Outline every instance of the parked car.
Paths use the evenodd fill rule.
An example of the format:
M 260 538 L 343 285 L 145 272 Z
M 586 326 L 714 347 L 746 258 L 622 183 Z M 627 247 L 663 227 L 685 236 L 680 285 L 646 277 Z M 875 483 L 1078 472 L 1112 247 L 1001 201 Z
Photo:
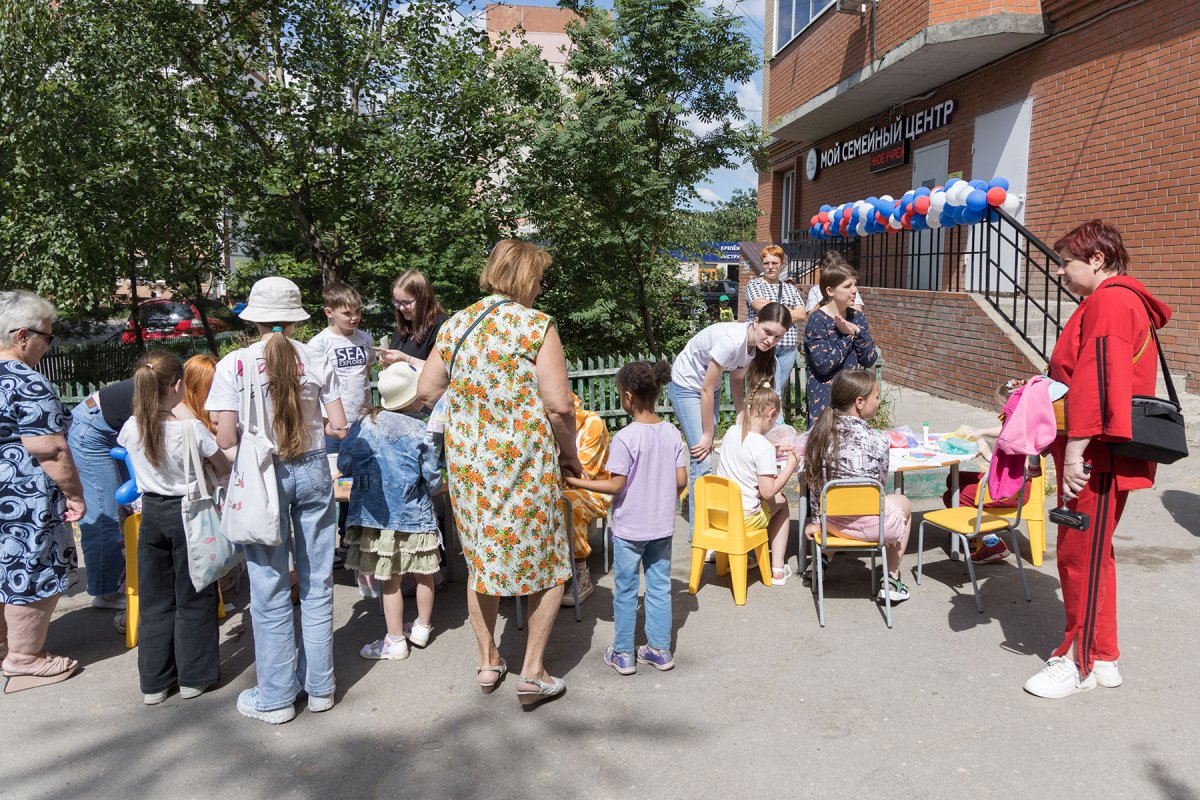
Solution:
M 143 340 L 149 341 L 190 337 L 203 337 L 205 333 L 202 317 L 198 308 L 188 300 L 180 298 L 166 299 L 159 298 L 140 302 L 137 308 L 137 318 L 141 325 Z M 132 314 L 121 336 L 121 343 L 128 344 L 138 341 Z M 207 320 L 213 333 L 220 333 L 229 330 L 229 323 L 210 315 Z
M 714 281 L 706 281 L 699 284 L 698 288 L 705 306 L 709 308 L 719 305 L 719 300 L 722 295 L 728 296 L 730 305 L 734 312 L 735 319 L 741 318 L 743 314 L 739 312 L 738 293 L 738 282 L 733 280 L 716 280 Z

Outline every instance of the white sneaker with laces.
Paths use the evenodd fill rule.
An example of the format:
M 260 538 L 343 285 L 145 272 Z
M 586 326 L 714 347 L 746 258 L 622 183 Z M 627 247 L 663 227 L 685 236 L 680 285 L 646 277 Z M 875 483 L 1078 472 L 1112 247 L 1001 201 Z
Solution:
M 1119 687 L 1122 683 L 1122 677 L 1118 669 L 1118 661 L 1110 661 L 1094 660 L 1092 675 L 1100 686 L 1108 688 L 1114 688 Z
M 1051 657 L 1044 668 L 1025 682 L 1024 690 L 1036 696 L 1049 699 L 1059 699 L 1095 688 L 1097 681 L 1094 674 L 1090 674 L 1081 681 L 1077 667 L 1073 661 L 1066 657 Z

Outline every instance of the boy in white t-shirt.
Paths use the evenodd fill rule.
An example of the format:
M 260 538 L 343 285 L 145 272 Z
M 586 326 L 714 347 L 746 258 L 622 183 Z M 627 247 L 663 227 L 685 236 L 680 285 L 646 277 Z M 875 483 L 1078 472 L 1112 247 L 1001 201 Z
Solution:
M 362 303 L 360 294 L 346 283 L 334 282 L 323 290 L 324 312 L 329 322 L 328 327 L 317 334 L 307 343 L 309 348 L 326 361 L 330 371 L 336 373 L 343 407 L 348 425 L 354 425 L 371 406 L 370 368 L 377 360 L 371 336 L 357 328 L 361 320 Z M 336 466 L 341 440 L 326 435 L 325 450 L 332 472 L 337 473 Z M 342 503 L 339 508 L 338 523 L 339 543 L 344 535 L 348 507 Z M 335 568 L 344 558 L 344 548 L 339 546 L 335 560 Z

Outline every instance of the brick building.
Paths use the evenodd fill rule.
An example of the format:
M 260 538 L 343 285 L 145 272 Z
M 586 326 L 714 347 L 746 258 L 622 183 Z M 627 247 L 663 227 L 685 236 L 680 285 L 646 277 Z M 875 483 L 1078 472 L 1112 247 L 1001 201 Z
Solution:
M 1200 352 L 1200 194 L 1195 186 L 1200 164 L 1200 63 L 1193 57 L 1200 40 L 1200 3 L 1195 0 L 875 0 L 838 12 L 847 0 L 768 0 L 763 123 L 771 136 L 769 169 L 759 177 L 759 241 L 801 241 L 820 206 L 887 194 L 899 197 L 914 186 L 942 184 L 957 173 L 968 179 L 1003 175 L 1026 202 L 1016 218 L 1048 244 L 1080 222 L 1101 216 L 1120 224 L 1132 257 L 1132 273 L 1175 309 L 1162 340 L 1177 377 L 1192 372 Z M 923 386 L 950 397 L 988 403 L 997 376 L 1039 370 L 1043 363 L 969 289 L 944 278 L 935 286 L 867 289 L 869 319 L 887 356 L 886 376 L 892 381 Z M 905 148 L 893 168 L 872 172 L 872 154 L 898 144 Z M 938 367 L 955 363 L 953 376 Z

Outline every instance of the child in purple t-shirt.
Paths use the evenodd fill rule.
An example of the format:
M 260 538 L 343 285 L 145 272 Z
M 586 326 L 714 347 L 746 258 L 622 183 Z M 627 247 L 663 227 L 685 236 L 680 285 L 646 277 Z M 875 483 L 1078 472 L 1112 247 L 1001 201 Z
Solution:
M 612 516 L 614 560 L 614 643 L 604 653 L 604 661 L 624 676 L 636 673 L 636 662 L 647 663 L 664 672 L 674 667 L 670 646 L 672 629 L 670 561 L 678 494 L 687 483 L 687 455 L 680 432 L 656 415 L 654 409 L 663 388 L 671 379 L 671 365 L 665 361 L 628 363 L 618 371 L 616 379 L 623 409 L 635 420 L 614 435 L 610 448 L 606 467 L 612 477 L 606 481 L 566 477 L 569 486 L 615 495 Z M 645 630 L 648 643 L 633 652 L 640 565 L 645 572 Z

